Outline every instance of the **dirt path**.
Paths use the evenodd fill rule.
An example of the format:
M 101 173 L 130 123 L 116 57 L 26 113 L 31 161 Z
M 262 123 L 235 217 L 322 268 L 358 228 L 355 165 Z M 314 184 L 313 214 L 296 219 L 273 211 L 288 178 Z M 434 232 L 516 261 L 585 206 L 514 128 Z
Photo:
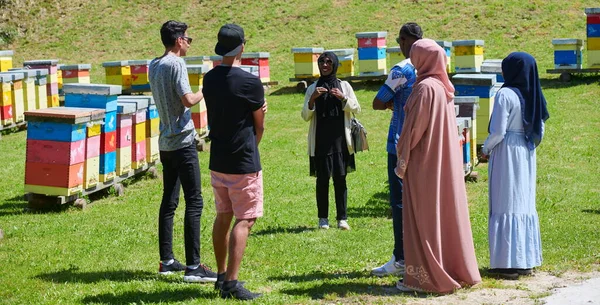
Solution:
M 562 274 L 558 277 L 544 272 L 538 272 L 534 277 L 524 277 L 520 280 L 516 281 L 501 280 L 500 283 L 507 288 L 492 288 L 472 289 L 468 291 L 460 291 L 455 294 L 422 300 L 415 299 L 414 302 L 409 302 L 409 304 L 500 304 L 543 304 L 549 301 L 545 300 L 552 295 L 565 295 L 563 288 L 574 290 L 572 294 L 568 299 L 568 305 L 585 304 L 600 304 L 599 299 L 594 302 L 587 302 L 595 296 L 586 293 L 586 291 L 599 291 L 600 287 L 596 286 L 594 290 L 589 290 L 590 281 L 586 282 L 589 279 L 593 279 L 591 286 L 597 283 L 596 279 L 600 278 L 600 272 L 588 273 L 580 273 L 570 272 Z M 566 304 L 559 301 L 553 304 Z M 580 285 L 585 282 L 586 286 Z

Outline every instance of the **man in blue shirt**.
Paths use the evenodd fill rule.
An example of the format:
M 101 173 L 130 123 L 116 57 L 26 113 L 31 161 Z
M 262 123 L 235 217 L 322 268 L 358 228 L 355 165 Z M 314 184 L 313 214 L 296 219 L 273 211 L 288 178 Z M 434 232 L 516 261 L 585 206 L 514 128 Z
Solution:
M 390 191 L 390 202 L 392 210 L 392 214 L 394 237 L 394 248 L 392 258 L 382 266 L 372 269 L 372 274 L 377 276 L 394 275 L 404 274 L 404 261 L 402 215 L 402 181 L 394 172 L 397 161 L 396 145 L 401 133 L 405 117 L 404 108 L 406 102 L 412 91 L 412 87 L 416 80 L 416 71 L 409 58 L 411 48 L 414 42 L 422 38 L 423 32 L 418 24 L 410 22 L 405 24 L 401 27 L 397 41 L 403 54 L 407 58 L 392 67 L 385 83 L 380 89 L 373 101 L 373 110 L 392 110 L 392 117 L 390 123 L 387 142 L 388 162 L 388 179 Z

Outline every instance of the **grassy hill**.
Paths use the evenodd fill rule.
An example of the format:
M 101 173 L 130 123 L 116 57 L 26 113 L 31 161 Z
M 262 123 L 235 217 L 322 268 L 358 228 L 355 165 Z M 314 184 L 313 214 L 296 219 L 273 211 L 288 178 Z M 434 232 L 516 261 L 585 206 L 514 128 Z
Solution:
M 189 55 L 212 55 L 218 29 L 223 23 L 234 22 L 244 26 L 248 40 L 247 50 L 271 52 L 271 79 L 281 83 L 270 90 L 267 129 L 260 148 L 265 176 L 265 215 L 254 227 L 240 277 L 253 289 L 267 294 L 259 303 L 271 304 L 308 303 L 414 303 L 421 299 L 394 293 L 395 278 L 371 278 L 367 271 L 389 259 L 392 238 L 391 221 L 386 216 L 388 203 L 385 142 L 390 113 L 370 109 L 379 84 L 354 83 L 363 111 L 359 116 L 369 131 L 370 151 L 357 155 L 357 172 L 348 176 L 349 221 L 353 231 L 317 231 L 314 178 L 308 176 L 306 149 L 307 124 L 299 116 L 304 95 L 296 93 L 288 79 L 293 76 L 292 47 L 356 48 L 355 32 L 388 30 L 388 46 L 392 46 L 400 26 L 410 20 L 421 24 L 427 37 L 444 40 L 485 39 L 485 58 L 502 58 L 512 51 L 523 50 L 537 57 L 550 114 L 544 140 L 538 150 L 537 203 L 541 222 L 544 262 L 540 269 L 559 275 L 566 271 L 599 270 L 600 158 L 600 89 L 598 76 L 583 77 L 565 85 L 543 71 L 553 66 L 552 38 L 585 38 L 585 7 L 598 6 L 596 1 L 343 1 L 133 1 L 64 1 L 0 0 L 0 38 L 11 43 L 0 43 L 0 49 L 14 49 L 16 66 L 29 59 L 58 58 L 61 63 L 93 63 L 92 82 L 104 82 L 103 61 L 153 58 L 163 53 L 158 28 L 169 18 L 189 23 L 189 36 L 195 38 Z M 185 285 L 179 277 L 158 277 L 157 217 L 161 191 L 161 181 L 143 178 L 127 183 L 125 197 L 100 196 L 84 211 L 68 208 L 56 213 L 24 213 L 23 189 L 25 153 L 25 132 L 4 135 L 0 141 L 0 227 L 6 234 L 0 242 L 0 303 L 12 304 L 99 303 L 220 303 L 210 286 Z M 506 284 L 487 277 L 485 270 L 489 264 L 487 237 L 487 165 L 478 165 L 481 181 L 467 184 L 476 253 L 486 287 L 520 289 L 519 283 Z M 208 153 L 200 153 L 205 205 L 202 221 L 202 261 L 215 267 L 211 241 L 211 227 L 215 212 L 208 170 Z M 175 217 L 175 255 L 183 260 L 183 202 Z

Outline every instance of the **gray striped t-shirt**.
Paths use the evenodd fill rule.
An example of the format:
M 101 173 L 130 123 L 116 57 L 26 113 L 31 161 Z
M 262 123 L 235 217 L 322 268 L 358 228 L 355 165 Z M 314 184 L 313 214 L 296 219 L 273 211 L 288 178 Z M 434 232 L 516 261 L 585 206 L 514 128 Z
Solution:
M 159 150 L 164 151 L 172 151 L 187 147 L 193 144 L 196 132 L 191 116 L 191 110 L 184 106 L 181 101 L 181 97 L 192 92 L 189 82 L 186 65 L 184 60 L 176 55 L 169 54 L 152 60 L 149 66 L 149 80 L 153 97 L 159 114 L 160 122 Z

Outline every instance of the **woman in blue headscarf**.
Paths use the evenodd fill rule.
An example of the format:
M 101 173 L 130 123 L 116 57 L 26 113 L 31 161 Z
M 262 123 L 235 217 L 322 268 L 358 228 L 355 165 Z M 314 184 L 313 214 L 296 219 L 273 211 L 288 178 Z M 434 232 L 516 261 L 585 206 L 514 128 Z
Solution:
M 482 154 L 489 155 L 489 225 L 488 230 L 490 257 L 490 272 L 509 279 L 517 279 L 521 275 L 531 275 L 533 268 L 541 265 L 542 255 L 539 221 L 536 209 L 536 148 L 540 143 L 544 134 L 544 123 L 549 117 L 544 96 L 541 89 L 536 62 L 531 55 L 521 52 L 513 52 L 502 61 L 502 71 L 505 83 L 497 93 L 489 126 L 489 135 L 483 146 Z

